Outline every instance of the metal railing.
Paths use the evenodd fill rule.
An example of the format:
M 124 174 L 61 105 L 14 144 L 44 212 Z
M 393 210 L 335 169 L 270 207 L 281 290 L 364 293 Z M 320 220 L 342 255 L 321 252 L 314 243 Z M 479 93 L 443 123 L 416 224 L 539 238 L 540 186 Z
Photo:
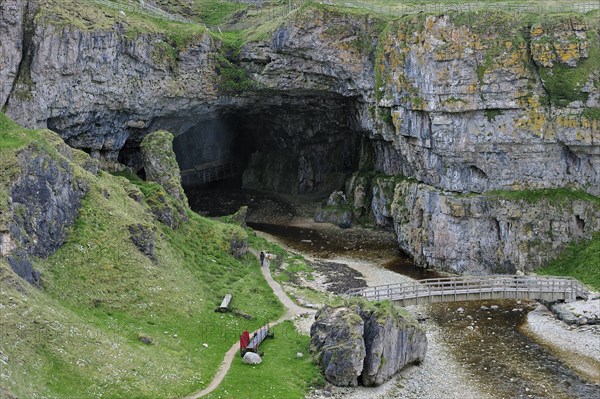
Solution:
M 573 300 L 577 298 L 587 298 L 589 293 L 585 286 L 575 279 L 567 277 L 490 275 L 492 276 L 470 276 L 420 280 L 413 283 L 400 283 L 377 286 L 360 289 L 351 289 L 345 293 L 350 297 L 360 297 L 374 301 L 388 300 L 399 302 L 450 302 L 455 301 L 500 298 L 555 299 L 564 299 Z
M 232 177 L 240 174 L 239 170 L 233 162 L 228 162 L 224 163 L 220 162 L 212 162 L 204 164 L 195 165 L 194 168 L 181 170 L 180 173 L 183 185 L 200 184 L 204 184 Z

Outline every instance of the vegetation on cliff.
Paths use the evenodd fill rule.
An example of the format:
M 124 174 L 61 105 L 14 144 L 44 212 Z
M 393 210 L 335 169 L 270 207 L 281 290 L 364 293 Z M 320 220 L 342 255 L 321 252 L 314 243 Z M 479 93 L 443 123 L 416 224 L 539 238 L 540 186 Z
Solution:
M 572 276 L 591 287 L 596 291 L 600 290 L 600 232 L 595 234 L 592 239 L 572 244 L 565 250 L 561 256 L 551 262 L 547 267 L 540 270 L 540 274 L 544 274 L 562 276 Z

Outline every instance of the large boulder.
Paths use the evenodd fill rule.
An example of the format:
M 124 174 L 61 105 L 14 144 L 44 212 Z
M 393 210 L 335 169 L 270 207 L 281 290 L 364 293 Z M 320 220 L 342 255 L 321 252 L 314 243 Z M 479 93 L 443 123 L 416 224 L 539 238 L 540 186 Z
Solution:
M 320 223 L 331 223 L 337 225 L 342 228 L 351 228 L 353 215 L 352 209 L 348 205 L 345 195 L 340 191 L 334 191 L 322 205 L 320 209 L 318 209 L 315 215 L 315 222 Z
M 244 364 L 248 364 L 253 365 L 260 364 L 262 361 L 261 356 L 256 353 L 252 352 L 248 352 L 244 355 L 242 360 Z
M 387 310 L 377 309 L 373 311 L 363 311 L 362 315 L 365 319 L 365 331 L 364 335 L 366 351 L 362 376 L 362 382 L 364 386 L 377 386 L 387 381 L 407 364 L 420 363 L 425 357 L 427 346 L 427 341 L 425 333 L 419 325 L 407 315 L 403 315 L 397 310 L 391 307 Z
M 363 338 L 364 330 L 364 322 L 360 315 L 358 307 L 344 308 L 334 308 L 326 306 L 315 315 L 316 320 L 311 329 L 310 351 L 316 355 L 317 361 L 321 366 L 327 380 L 337 386 L 357 386 L 359 377 L 363 369 L 363 362 L 366 354 L 365 343 Z
M 356 386 L 360 382 L 365 386 L 374 386 L 382 384 L 407 365 L 420 362 L 424 359 L 427 347 L 427 339 L 424 331 L 413 318 L 387 303 L 375 305 L 365 304 L 334 308 L 327 306 L 316 314 L 316 320 L 311 329 L 311 339 L 310 348 L 328 381 L 337 386 Z

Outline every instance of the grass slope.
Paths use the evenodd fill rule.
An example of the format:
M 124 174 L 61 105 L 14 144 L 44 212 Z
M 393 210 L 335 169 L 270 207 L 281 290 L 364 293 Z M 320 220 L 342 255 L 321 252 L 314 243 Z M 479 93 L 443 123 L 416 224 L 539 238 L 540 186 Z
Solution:
M 591 240 L 575 243 L 569 246 L 560 257 L 551 262 L 547 267 L 538 271 L 538 273 L 542 274 L 562 276 L 571 276 L 576 278 L 589 286 L 595 290 L 600 292 L 600 232 L 597 232 Z
M 190 221 L 175 231 L 154 221 L 145 200 L 138 202 L 131 198 L 142 192 L 126 179 L 101 172 L 96 177 L 80 169 L 90 183 L 90 191 L 84 200 L 77 220 L 65 245 L 47 259 L 35 259 L 35 266 L 42 271 L 43 289 L 35 290 L 20 281 L 0 257 L 0 358 L 2 362 L 0 386 L 20 397 L 85 398 L 97 397 L 112 398 L 173 398 L 198 390 L 210 382 L 225 352 L 244 329 L 252 330 L 281 315 L 283 309 L 261 275 L 257 261 L 252 255 L 237 260 L 228 254 L 231 235 L 246 235 L 241 228 L 190 214 Z M 48 131 L 25 131 L 0 115 L 0 151 L 17 151 L 35 136 L 37 144 L 51 146 L 55 136 Z M 130 241 L 128 226 L 139 223 L 155 233 L 156 245 L 156 262 L 145 256 Z M 214 313 L 214 309 L 227 291 L 234 294 L 233 306 L 255 317 L 250 321 L 231 314 Z M 139 338 L 148 339 L 152 344 L 144 344 Z
M 260 348 L 265 353 L 262 364 L 252 366 L 243 364 L 241 357 L 236 357 L 228 374 L 218 389 L 211 394 L 206 396 L 207 399 L 228 398 L 261 399 L 271 398 L 282 399 L 304 398 L 307 391 L 311 385 L 318 386 L 323 384 L 323 378 L 307 352 L 309 337 L 297 333 L 292 322 L 288 321 L 272 328 L 276 337 L 264 341 Z M 301 352 L 303 356 L 299 357 L 296 354 Z

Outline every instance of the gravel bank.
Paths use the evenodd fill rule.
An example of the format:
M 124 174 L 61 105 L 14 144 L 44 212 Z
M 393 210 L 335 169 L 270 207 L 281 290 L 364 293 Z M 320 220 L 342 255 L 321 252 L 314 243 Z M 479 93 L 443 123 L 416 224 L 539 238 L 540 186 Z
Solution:
M 523 327 L 523 331 L 538 342 L 545 346 L 554 354 L 562 359 L 585 378 L 596 384 L 600 384 L 600 325 L 588 326 L 570 326 L 557 319 L 554 314 L 543 305 L 539 305 L 535 310 L 528 313 L 527 324 Z M 579 301 L 562 305 L 568 306 L 581 313 L 600 313 L 600 299 L 588 301 Z

